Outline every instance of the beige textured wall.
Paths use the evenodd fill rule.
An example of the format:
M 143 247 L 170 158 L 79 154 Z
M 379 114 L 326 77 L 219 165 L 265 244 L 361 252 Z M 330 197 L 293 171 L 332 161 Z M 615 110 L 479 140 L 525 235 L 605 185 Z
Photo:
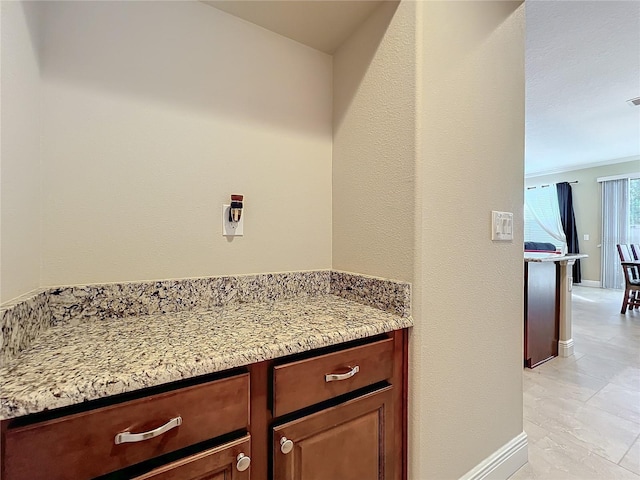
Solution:
M 333 268 L 408 281 L 413 281 L 414 243 L 415 169 L 415 4 L 411 2 L 385 2 L 334 54 L 333 197 Z
M 419 190 L 422 213 L 420 267 L 416 283 L 417 317 L 411 344 L 411 391 L 410 404 L 411 446 L 411 479 L 457 479 L 522 432 L 523 279 L 522 240 L 524 125 L 524 6 L 514 2 L 444 2 L 430 1 L 419 4 L 420 33 L 419 130 Z M 513 211 L 516 235 L 513 242 L 493 243 L 490 237 L 490 210 Z
M 332 60 L 329 56 L 198 2 L 49 2 L 46 10 L 43 77 L 43 285 L 48 285 L 330 268 L 331 261 Z M 245 194 L 245 236 L 229 241 L 221 235 L 221 207 L 233 192 Z
M 417 480 L 458 478 L 522 432 L 522 232 L 524 125 L 524 13 L 518 2 L 405 2 L 384 5 L 337 51 L 334 60 L 333 268 L 413 281 L 415 326 L 411 336 L 410 428 L 410 479 Z M 514 211 L 517 235 L 513 243 L 493 243 L 490 239 L 490 210 Z
M 39 45 L 38 30 L 39 12 L 34 2 L 0 2 L 1 24 L 1 104 L 0 201 L 1 205 L 0 222 L 0 303 L 9 300 L 39 287 L 40 267 L 40 145 L 39 141 L 40 125 L 40 80 L 38 50 Z
M 576 181 L 580 183 L 572 185 L 574 208 L 580 248 L 581 253 L 586 253 L 590 257 L 581 260 L 581 267 L 582 279 L 594 282 L 601 282 L 601 251 L 598 246 L 601 242 L 602 224 L 601 187 L 596 178 L 615 175 L 640 172 L 640 160 L 630 161 L 548 175 L 529 177 L 525 180 L 526 186 L 536 186 L 567 181 Z M 589 240 L 585 241 L 582 236 L 589 233 Z

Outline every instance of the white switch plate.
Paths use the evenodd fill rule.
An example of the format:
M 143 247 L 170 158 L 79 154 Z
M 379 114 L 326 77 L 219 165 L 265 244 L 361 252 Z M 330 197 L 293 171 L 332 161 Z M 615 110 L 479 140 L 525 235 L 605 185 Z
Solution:
M 507 212 L 492 211 L 492 230 L 491 239 L 495 241 L 513 241 L 513 213 Z
M 245 215 L 244 208 L 239 222 L 233 222 L 229 221 L 229 217 L 230 205 L 222 205 L 222 236 L 243 236 L 243 231 Z
M 584 234 L 583 237 L 584 241 L 589 241 L 590 239 L 590 235 L 588 234 Z

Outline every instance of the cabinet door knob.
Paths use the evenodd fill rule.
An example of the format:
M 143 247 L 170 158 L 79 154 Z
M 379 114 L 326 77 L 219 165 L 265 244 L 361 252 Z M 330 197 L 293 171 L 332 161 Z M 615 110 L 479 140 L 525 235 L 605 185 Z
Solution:
M 251 461 L 250 457 L 246 456 L 244 453 L 240 453 L 237 457 L 237 462 L 236 466 L 238 471 L 243 472 L 247 470 L 249 468 Z
M 287 454 L 291 452 L 293 448 L 294 444 L 292 440 L 287 439 L 286 437 L 282 437 L 280 441 L 281 449 L 280 447 L 282 454 Z

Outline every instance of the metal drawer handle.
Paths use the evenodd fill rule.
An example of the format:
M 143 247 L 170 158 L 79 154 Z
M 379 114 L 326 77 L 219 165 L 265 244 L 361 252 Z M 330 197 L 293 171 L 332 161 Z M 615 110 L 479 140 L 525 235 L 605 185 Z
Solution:
M 359 371 L 359 367 L 360 366 L 356 365 L 348 372 L 343 374 L 329 374 L 325 375 L 325 381 L 328 382 L 345 380 L 350 378 L 357 374 Z
M 176 427 L 182 425 L 182 418 L 179 416 L 170 420 L 165 424 L 153 430 L 141 433 L 136 433 L 126 432 L 120 433 L 115 436 L 115 443 L 116 445 L 124 443 L 138 442 L 147 440 L 159 436 Z

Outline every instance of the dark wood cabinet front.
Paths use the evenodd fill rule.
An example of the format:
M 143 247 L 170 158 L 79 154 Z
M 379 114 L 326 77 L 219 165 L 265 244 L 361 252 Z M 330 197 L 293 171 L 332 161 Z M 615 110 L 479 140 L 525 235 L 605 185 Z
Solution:
M 280 416 L 331 398 L 354 391 L 360 388 L 391 378 L 393 374 L 393 360 L 394 342 L 391 337 L 379 341 L 320 356 L 276 366 L 273 373 L 274 409 L 274 416 Z M 331 373 L 345 374 L 336 380 L 327 380 Z
M 249 365 L 246 372 L 237 370 L 203 379 L 192 385 L 170 385 L 155 392 L 94 407 L 78 406 L 78 410 L 39 418 L 3 420 L 0 424 L 0 480 L 89 480 L 104 475 L 108 478 L 131 478 L 141 480 L 406 480 L 407 362 L 407 330 L 398 331 L 306 353 L 300 356 L 265 361 Z
M 247 429 L 249 418 L 249 374 L 243 374 L 143 398 L 27 426 L 9 429 L 4 437 L 4 471 L 7 480 L 87 480 L 237 430 Z M 181 423 L 163 433 L 141 436 L 140 432 L 150 432 L 178 417 Z M 137 433 L 139 438 L 131 442 L 119 443 L 115 441 L 116 435 L 125 432 Z
M 524 360 L 527 367 L 531 368 L 545 361 L 558 355 L 559 321 L 559 269 L 556 262 L 525 262 L 525 344 L 524 348 L 525 352 Z
M 144 475 L 135 478 L 134 480 L 250 480 L 250 460 L 251 450 L 250 439 L 248 435 L 240 439 L 163 466 Z
M 394 477 L 396 455 L 393 450 L 393 434 L 394 424 L 392 386 L 389 386 L 347 402 L 284 424 L 273 428 L 274 480 L 390 480 Z

